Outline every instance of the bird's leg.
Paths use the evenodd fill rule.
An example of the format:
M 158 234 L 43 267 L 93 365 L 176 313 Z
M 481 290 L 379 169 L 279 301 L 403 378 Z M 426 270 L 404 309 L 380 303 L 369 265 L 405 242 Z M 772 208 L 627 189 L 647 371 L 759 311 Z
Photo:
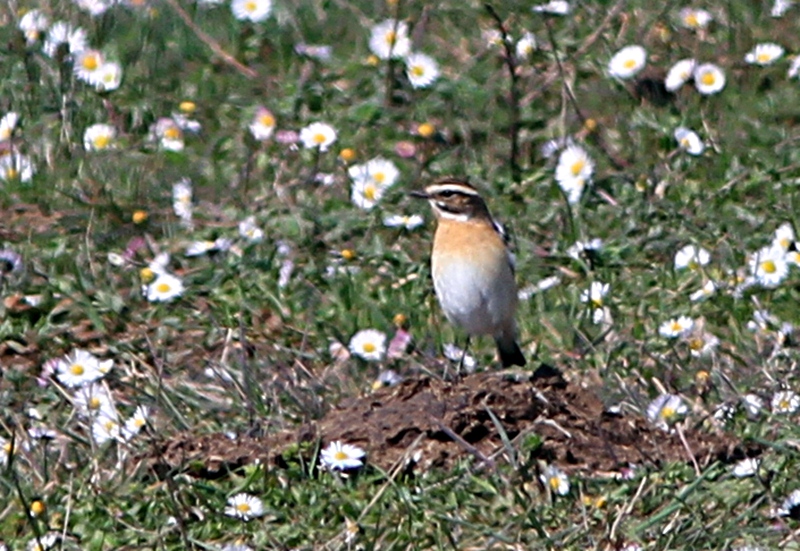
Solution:
M 470 340 L 471 338 L 468 334 L 466 341 L 464 349 L 460 360 L 458 366 L 457 372 L 456 374 L 457 378 L 461 378 L 462 374 L 463 365 L 470 345 Z

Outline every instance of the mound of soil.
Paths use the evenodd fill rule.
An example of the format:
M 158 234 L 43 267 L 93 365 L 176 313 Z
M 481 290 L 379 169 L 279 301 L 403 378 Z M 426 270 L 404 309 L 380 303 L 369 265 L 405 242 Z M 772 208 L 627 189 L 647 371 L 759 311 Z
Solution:
M 657 465 L 670 462 L 692 462 L 702 466 L 714 460 L 734 461 L 756 453 L 729 435 L 684 428 L 681 435 L 660 430 L 641 417 L 608 413 L 595 393 L 565 382 L 557 373 L 540 371 L 522 379 L 500 373 L 486 372 L 467 376 L 453 383 L 424 377 L 406 380 L 399 385 L 346 401 L 322 419 L 293 431 L 232 439 L 222 434 L 202 435 L 180 434 L 153 449 L 148 463 L 159 473 L 182 471 L 205 477 L 224 476 L 226 472 L 256 461 L 286 465 L 285 451 L 297 444 L 339 440 L 365 448 L 370 463 L 387 470 L 417 463 L 423 468 L 438 466 L 446 468 L 469 453 L 486 467 L 493 467 L 495 458 L 507 451 L 505 443 L 520 438 L 536 434 L 542 443 L 530 453 L 571 473 L 580 472 L 593 476 L 616 473 L 632 465 Z

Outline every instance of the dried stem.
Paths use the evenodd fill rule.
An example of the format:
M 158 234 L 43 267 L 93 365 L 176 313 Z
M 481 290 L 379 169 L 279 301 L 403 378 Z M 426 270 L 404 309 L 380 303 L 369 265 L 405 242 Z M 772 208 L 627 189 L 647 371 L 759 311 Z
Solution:
M 509 105 L 510 114 L 509 135 L 511 144 L 510 161 L 512 180 L 516 183 L 521 183 L 522 177 L 519 162 L 520 103 L 519 82 L 517 71 L 516 56 L 503 21 L 491 4 L 485 3 L 484 7 L 494 20 L 500 32 L 505 52 L 504 60 L 510 76 Z
M 196 25 L 189 15 L 180 5 L 177 0 L 165 0 L 177 13 L 188 27 L 194 32 L 196 36 L 227 64 L 233 67 L 244 76 L 248 78 L 255 79 L 259 74 L 253 69 L 244 65 L 224 50 L 220 44 L 212 37 L 206 33 Z

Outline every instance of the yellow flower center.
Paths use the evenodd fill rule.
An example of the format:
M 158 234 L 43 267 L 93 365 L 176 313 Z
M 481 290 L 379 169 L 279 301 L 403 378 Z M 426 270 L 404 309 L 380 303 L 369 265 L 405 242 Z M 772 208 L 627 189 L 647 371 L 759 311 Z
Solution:
M 82 65 L 85 69 L 89 71 L 93 71 L 97 69 L 100 65 L 98 56 L 94 54 L 90 54 L 85 56 L 82 61 Z
M 693 259 L 694 260 L 690 260 L 687 267 L 691 270 L 694 270 L 692 271 L 699 269 L 699 264 L 697 261 Z
M 11 442 L 6 442 L 2 447 L 3 451 L 7 454 L 13 453 L 12 452 L 12 446 Z
M 369 200 L 372 201 L 376 200 L 377 189 L 374 185 L 370 184 L 369 184 L 365 187 L 364 192 L 364 197 Z
M 345 148 L 340 151 L 339 155 L 342 160 L 346 162 L 349 162 L 354 160 L 356 156 L 355 150 L 351 148 Z
M 106 430 L 110 432 L 116 426 L 116 422 L 115 421 L 111 419 L 107 419 L 104 423 L 103 425 Z
M 320 145 L 326 142 L 327 138 L 325 134 L 319 132 L 313 136 L 312 141 L 315 143 Z
M 779 240 L 779 243 L 782 248 L 787 249 L 788 249 L 791 244 L 791 240 L 789 239 L 784 237 Z
M 685 17 L 684 21 L 687 26 L 693 28 L 695 28 L 699 26 L 699 21 L 697 16 L 695 13 L 691 12 Z
M 786 409 L 790 409 L 790 401 L 786 399 L 782 399 L 779 403 L 779 409 L 786 410 Z
M 132 221 L 136 224 L 140 224 L 147 220 L 148 216 L 147 212 L 143 210 L 136 210 L 132 215 Z
M 633 69 L 636 65 L 636 61 L 633 59 L 628 59 L 624 61 L 623 66 L 624 68 L 629 69 Z
M 248 1 L 250 2 L 246 2 L 244 6 L 244 10 L 250 13 L 254 12 L 257 8 L 257 3 L 254 1 Z
M 267 127 L 273 127 L 275 124 L 275 119 L 273 115 L 266 113 L 268 114 L 263 114 L 259 119 L 259 123 L 264 126 Z
M 134 424 L 137 428 L 141 428 L 146 424 L 146 420 L 140 417 L 136 417 L 134 420 Z
M 0 130 L 0 140 L 6 140 L 10 138 L 11 134 L 11 129 L 9 128 L 4 128 Z
M 155 274 L 151 268 L 147 267 L 140 269 L 140 277 L 144 282 L 148 282 L 155 278 Z
M 181 112 L 187 113 L 191 113 L 195 111 L 196 110 L 196 106 L 195 102 L 189 101 L 184 101 L 179 104 L 179 108 Z
M 339 450 L 334 453 L 334 459 L 340 461 L 348 459 L 348 455 L 344 452 L 341 450 Z
M 700 79 L 701 83 L 707 86 L 710 86 L 716 83 L 716 78 L 713 72 L 706 72 L 704 73 L 703 73 Z
M 165 282 L 161 282 L 163 283 L 159 283 L 156 287 L 156 290 L 160 293 L 168 293 L 171 289 L 170 285 Z
M 85 372 L 85 367 L 80 364 L 72 364 L 70 367 L 70 373 L 77 376 L 83 375 Z
M 678 322 L 677 321 L 673 321 L 670 326 L 670 329 L 674 332 L 679 332 L 683 330 L 683 329 L 682 325 Z
M 689 339 L 688 343 L 690 348 L 695 351 L 698 351 L 702 349 L 704 345 L 704 340 L 698 337 L 694 337 L 696 338 Z
M 425 72 L 424 69 L 425 68 L 420 65 L 415 65 L 410 68 L 410 73 L 415 77 L 419 77 L 417 78 L 424 76 Z
M 381 172 L 378 172 L 373 175 L 373 179 L 379 184 L 383 184 L 383 181 L 384 183 L 386 177 L 385 173 Z
M 106 135 L 102 135 L 94 138 L 93 143 L 96 149 L 104 149 L 109 145 L 110 141 L 110 137 Z
M 661 409 L 660 415 L 662 419 L 667 420 L 668 420 L 674 417 L 677 413 L 675 409 L 671 407 L 667 406 L 666 406 Z
M 583 169 L 586 163 L 583 159 L 579 159 L 572 164 L 570 168 L 572 174 L 575 176 L 579 175 L 580 173 Z
M 30 509 L 32 513 L 37 516 L 41 514 L 45 511 L 45 505 L 41 500 L 36 500 L 31 503 Z
M 385 40 L 388 45 L 392 46 L 395 44 L 396 38 L 396 34 L 392 29 L 385 34 Z
M 419 125 L 417 130 L 419 135 L 425 138 L 430 138 L 435 132 L 435 128 L 433 124 L 425 122 Z
M 87 407 L 91 410 L 95 410 L 100 408 L 102 402 L 101 401 L 98 397 L 92 396 L 87 403 Z
M 688 137 L 684 137 L 680 142 L 682 147 L 687 148 L 690 146 L 690 141 Z
M 777 267 L 774 261 L 772 260 L 766 260 L 761 263 L 761 267 L 764 272 L 768 274 L 772 274 L 776 272 L 777 271 Z
M 770 61 L 771 61 L 771 57 L 769 54 L 765 53 L 761 53 L 757 55 L 757 61 L 760 63 L 766 63 Z
M 552 491 L 558 491 L 559 488 L 561 484 L 559 477 L 553 476 L 549 478 L 548 482 L 550 487 Z
M 376 346 L 372 343 L 365 343 L 363 346 L 363 351 L 367 353 L 372 353 L 376 351 Z
M 347 261 L 352 260 L 356 257 L 356 252 L 350 249 L 345 249 L 340 252 L 342 258 Z
M 171 140 L 176 140 L 181 138 L 181 133 L 180 129 L 176 126 L 169 126 L 164 132 L 164 137 Z
M 236 507 L 236 508 L 239 512 L 247 514 L 248 513 L 252 510 L 250 505 L 248 503 L 244 502 L 243 503 L 239 503 Z
M 19 173 L 16 169 L 12 167 L 8 167 L 6 171 L 6 178 L 10 180 L 15 179 L 18 177 Z
M 591 299 L 591 303 L 594 308 L 601 308 L 603 305 L 603 301 L 601 297 L 594 297 Z

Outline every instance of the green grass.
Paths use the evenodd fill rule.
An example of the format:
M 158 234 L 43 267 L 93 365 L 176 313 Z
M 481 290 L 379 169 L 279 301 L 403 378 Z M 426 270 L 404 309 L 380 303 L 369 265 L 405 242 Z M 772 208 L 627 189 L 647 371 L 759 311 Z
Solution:
M 733 479 L 729 465 L 711 464 L 698 475 L 690 465 L 648 466 L 626 481 L 591 474 L 572 478 L 570 495 L 552 498 L 524 462 L 487 473 L 466 459 L 450 471 L 432 469 L 407 479 L 369 466 L 350 480 L 299 466 L 256 465 L 217 481 L 177 474 L 160 481 L 139 462 L 158 439 L 180 432 L 248 431 L 252 416 L 268 431 L 291 428 L 321 417 L 340 400 L 364 393 L 382 368 L 410 375 L 441 357 L 441 345 L 461 337 L 446 323 L 435 301 L 427 265 L 433 221 L 427 209 L 406 194 L 445 174 L 468 177 L 484 191 L 493 213 L 513 230 L 521 289 L 557 274 L 561 283 L 521 303 L 517 320 L 530 365 L 555 364 L 575 384 L 591 385 L 607 402 L 641 414 L 662 388 L 682 395 L 691 410 L 687 427 L 710 431 L 715 407 L 753 392 L 768 401 L 779 388 L 798 389 L 796 335 L 781 344 L 776 326 L 757 333 L 746 328 L 756 309 L 768 309 L 781 322 L 799 324 L 797 267 L 775 290 L 754 286 L 738 297 L 725 285 L 707 301 L 691 302 L 688 295 L 709 279 L 725 283 L 783 222 L 797 223 L 800 154 L 796 124 L 800 83 L 786 78 L 787 56 L 767 68 L 744 64 L 744 55 L 755 43 L 776 40 L 791 54 L 800 51 L 796 7 L 780 20 L 768 16 L 768 6 L 737 0 L 713 6 L 714 22 L 703 32 L 680 27 L 677 4 L 587 2 L 563 18 L 533 14 L 530 2 L 497 2 L 494 7 L 512 37 L 533 31 L 540 48 L 518 67 L 519 156 L 511 160 L 510 76 L 497 47 L 487 47 L 481 32 L 498 26 L 480 2 L 276 2 L 271 18 L 257 25 L 234 20 L 228 5 L 205 7 L 179 2 L 204 37 L 188 26 L 169 0 L 134 9 L 118 5 L 95 19 L 66 0 L 23 1 L 0 9 L 0 113 L 20 113 L 12 148 L 31 157 L 37 170 L 31 182 L 0 181 L 0 244 L 23 255 L 25 270 L 0 278 L 0 436 L 18 441 L 17 451 L 0 473 L 0 537 L 13 550 L 52 530 L 65 534 L 64 549 L 215 549 L 239 541 L 258 549 L 615 549 L 634 541 L 646 549 L 733 549 L 746 544 L 797 549 L 797 521 L 769 516 L 798 485 L 797 414 L 736 415 L 727 430 L 765 447 L 760 478 Z M 81 347 L 116 362 L 106 381 L 124 417 L 140 403 L 152 409 L 148 427 L 130 443 L 97 445 L 71 405 L 71 390 L 35 382 L 45 362 Z M 102 94 L 71 76 L 69 63 L 43 56 L 40 41 L 28 47 L 16 26 L 23 11 L 34 8 L 87 30 L 89 43 L 123 66 L 121 88 Z M 368 61 L 369 26 L 396 13 L 411 25 L 416 48 L 436 58 L 443 74 L 430 89 L 412 89 L 396 61 L 392 89 L 387 91 L 387 64 Z M 392 334 L 394 315 L 405 314 L 417 351 L 376 365 L 353 358 L 336 364 L 328 346 L 370 326 Z M 719 64 L 728 78 L 722 93 L 701 97 L 689 83 L 662 105 L 640 94 L 644 76 L 659 81 L 674 62 L 687 56 Z M 588 150 L 596 165 L 592 184 L 577 205 L 568 205 L 540 148 L 546 141 L 570 136 Z M 342 148 L 354 148 L 359 163 L 380 155 L 395 162 L 402 175 L 376 208 L 367 212 L 353 206 Z M 339 139 L 326 154 L 252 139 L 247 128 L 259 104 L 270 108 L 283 131 L 324 120 L 337 129 Z M 144 300 L 139 272 L 160 250 L 171 253 L 170 271 L 183 277 L 186 293 L 167 305 Z M 200 134 L 187 134 L 184 152 L 163 151 L 149 138 L 150 126 L 193 101 Z M 661 322 L 688 314 L 721 340 L 714 355 L 693 357 L 686 342 L 658 336 Z M 608 59 L 626 44 L 640 44 L 648 50 L 648 65 L 637 83 L 608 77 Z M 579 294 L 593 281 L 609 282 L 610 327 L 595 325 Z M 266 515 L 247 524 L 223 515 L 226 499 L 243 490 L 263 499 Z M 194 229 L 184 228 L 172 211 L 172 185 L 183 177 L 194 182 Z M 673 270 L 674 252 L 689 242 L 709 249 L 713 260 L 697 273 Z M 115 150 L 84 152 L 83 131 L 94 123 L 111 123 L 119 132 Z M 700 158 L 677 152 L 672 130 L 681 125 L 695 129 L 708 145 Z M 192 240 L 235 238 L 236 250 L 214 256 L 186 257 L 185 248 Z M 383 227 L 384 214 L 423 212 L 427 225 L 411 231 Z M 573 242 L 596 237 L 605 243 L 594 263 L 566 255 Z M 238 240 L 237 223 L 253 214 L 266 236 L 259 244 Z M 297 43 L 332 45 L 332 59 L 318 62 L 293 53 Z M 124 268 L 109 265 L 108 253 L 121 254 L 136 237 L 147 241 Z M 48 445 L 28 439 L 24 431 L 41 424 L 59 433 Z M 287 285 L 279 286 L 282 242 L 295 269 Z M 481 366 L 489 367 L 493 351 L 487 338 L 473 348 Z M 211 51 L 216 44 L 256 75 L 247 76 Z M 429 140 L 414 133 L 420 122 L 433 123 L 438 134 Z M 346 520 L 361 529 L 351 545 L 344 543 Z M 332 175 L 330 186 L 308 182 L 314 171 Z M 206 376 L 208 366 L 232 375 L 232 382 Z M 36 518 L 27 511 L 37 499 L 47 510 Z M 399 156 L 404 141 L 414 145 L 414 156 Z M 131 221 L 137 209 L 149 214 L 142 224 Z M 518 163 L 523 178 L 515 182 L 512 163 Z M 39 300 L 27 308 L 21 296 Z

